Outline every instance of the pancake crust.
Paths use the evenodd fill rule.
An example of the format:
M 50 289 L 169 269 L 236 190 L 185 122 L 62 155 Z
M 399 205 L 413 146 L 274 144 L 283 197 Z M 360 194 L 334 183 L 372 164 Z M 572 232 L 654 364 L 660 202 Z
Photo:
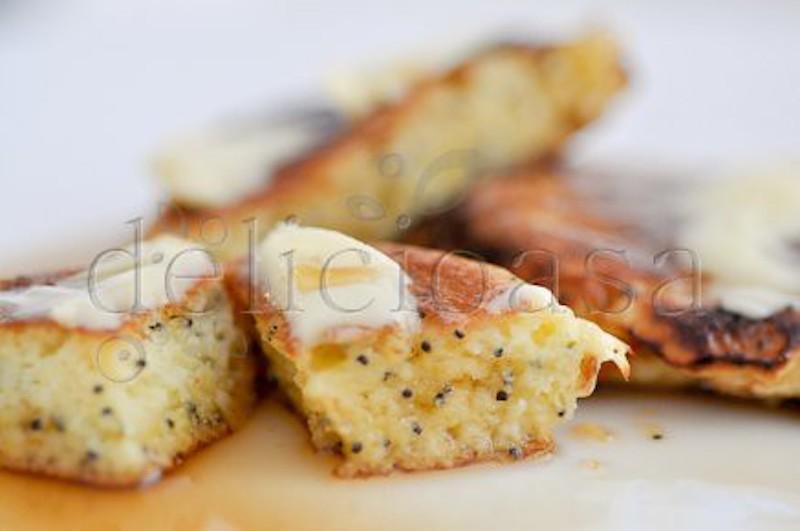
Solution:
M 647 239 L 637 227 L 617 221 L 571 183 L 569 176 L 544 169 L 533 169 L 479 185 L 456 210 L 431 219 L 408 237 L 412 242 L 471 250 L 507 267 L 522 278 L 555 289 L 561 300 L 630 344 L 636 353 L 632 358 L 632 382 L 646 385 L 699 386 L 730 395 L 780 400 L 800 396 L 800 361 L 797 356 L 800 334 L 800 312 L 790 307 L 758 320 L 712 304 L 696 305 L 686 304 L 692 294 L 692 283 L 676 280 L 690 273 L 677 264 L 652 265 L 659 243 Z M 704 291 L 715 279 L 705 276 L 701 280 Z M 616 253 L 626 251 L 627 263 Z

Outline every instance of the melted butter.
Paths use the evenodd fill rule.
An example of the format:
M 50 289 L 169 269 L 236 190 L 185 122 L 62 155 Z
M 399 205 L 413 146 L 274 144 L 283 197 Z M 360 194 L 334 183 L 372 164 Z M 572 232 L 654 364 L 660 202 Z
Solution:
M 612 441 L 615 438 L 609 430 L 598 424 L 589 422 L 582 422 L 573 426 L 571 433 L 572 437 L 577 439 L 605 443 Z
M 25 288 L 0 292 L 0 308 L 8 319 L 47 318 L 66 326 L 94 329 L 114 329 L 134 312 L 151 309 L 170 303 L 179 302 L 187 290 L 203 278 L 215 277 L 219 272 L 216 264 L 202 246 L 176 237 L 164 235 L 142 243 L 140 247 L 130 246 L 124 249 L 113 249 L 98 257 L 90 269 L 62 280 L 54 285 L 36 285 Z
M 788 307 L 800 307 L 800 277 L 797 273 L 800 257 L 796 244 L 800 235 L 800 167 L 787 167 L 750 173 L 724 180 L 720 180 L 699 191 L 690 206 L 688 222 L 679 235 L 679 242 L 698 254 L 704 271 L 710 273 L 714 279 L 709 296 L 725 308 L 755 318 L 762 318 Z
M 619 224 L 636 239 L 636 244 L 626 250 L 637 268 L 652 268 L 655 254 L 670 249 L 687 249 L 694 252 L 699 266 L 711 281 L 703 286 L 702 303 L 707 306 L 718 305 L 730 311 L 759 320 L 789 307 L 800 308 L 800 277 L 797 273 L 800 255 L 797 243 L 800 237 L 800 166 L 792 163 L 747 171 L 710 180 L 697 180 L 697 169 L 664 176 L 653 175 L 644 167 L 621 168 L 600 178 L 595 174 L 580 175 L 569 182 L 586 198 L 586 204 L 602 216 Z
M 725 309 L 756 319 L 762 319 L 788 308 L 800 309 L 800 298 L 797 294 L 757 285 L 748 285 L 725 282 L 714 282 L 708 291 L 711 299 L 717 302 Z
M 299 290 L 304 293 L 321 290 L 323 286 L 332 287 L 352 284 L 369 282 L 377 278 L 379 272 L 367 267 L 345 267 L 331 268 L 324 270 L 319 267 L 307 265 L 298 265 L 295 269 L 295 279 Z
M 248 126 L 211 128 L 172 141 L 155 158 L 155 169 L 173 199 L 178 203 L 194 207 L 216 207 L 228 204 L 246 196 L 256 190 L 269 186 L 271 175 L 279 165 L 296 157 L 320 141 L 320 134 L 307 124 L 299 122 L 286 124 L 265 122 Z
M 260 265 L 269 302 L 284 313 L 293 337 L 305 346 L 312 346 L 321 342 L 347 340 L 350 336 L 342 331 L 352 330 L 375 329 L 391 326 L 403 331 L 414 332 L 420 327 L 416 301 L 409 291 L 410 279 L 397 262 L 370 246 L 336 231 L 285 223 L 278 226 L 269 233 L 259 247 Z

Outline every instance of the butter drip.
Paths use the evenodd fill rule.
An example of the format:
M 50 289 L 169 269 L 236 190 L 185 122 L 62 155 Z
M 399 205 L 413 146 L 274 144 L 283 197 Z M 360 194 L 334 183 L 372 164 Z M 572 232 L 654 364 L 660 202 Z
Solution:
M 48 319 L 68 327 L 92 329 L 115 329 L 134 313 L 153 309 L 169 303 L 178 303 L 190 288 L 201 279 L 218 275 L 217 266 L 205 249 L 193 243 L 171 236 L 161 236 L 142 243 L 139 252 L 139 281 L 137 286 L 136 261 L 136 249 L 133 245 L 97 256 L 94 267 L 66 278 L 53 285 L 35 285 L 25 288 L 0 292 L 0 308 L 6 317 L 15 320 L 34 318 Z
M 409 290 L 410 279 L 396 262 L 376 249 L 341 233 L 325 229 L 304 227 L 286 223 L 278 226 L 264 239 L 259 248 L 260 269 L 265 288 L 265 295 L 270 304 L 284 313 L 294 338 L 306 346 L 346 339 L 359 332 L 390 326 L 408 333 L 415 333 L 419 327 L 417 302 Z

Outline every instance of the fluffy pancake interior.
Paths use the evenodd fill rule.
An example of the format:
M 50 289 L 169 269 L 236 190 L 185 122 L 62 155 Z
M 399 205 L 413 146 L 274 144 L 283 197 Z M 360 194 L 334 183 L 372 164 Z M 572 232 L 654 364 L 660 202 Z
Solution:
M 445 324 L 437 318 L 424 318 L 419 334 L 405 335 L 389 328 L 367 334 L 348 344 L 320 344 L 298 355 L 288 354 L 283 320 L 279 313 L 257 322 L 275 375 L 292 400 L 307 418 L 315 446 L 342 452 L 346 459 L 336 472 L 345 476 L 388 472 L 393 469 L 419 469 L 448 467 L 471 461 L 502 457 L 512 459 L 549 449 L 551 428 L 559 419 L 571 417 L 578 397 L 591 393 L 600 363 L 611 357 L 624 363 L 625 347 L 588 322 L 575 319 L 567 309 L 552 312 L 512 313 L 474 320 L 462 327 Z
M 102 484 L 128 484 L 142 481 L 182 459 L 187 453 L 244 423 L 252 398 L 253 365 L 247 354 L 248 344 L 235 324 L 233 309 L 220 284 L 213 284 L 193 294 L 192 306 L 209 309 L 200 313 L 168 308 L 146 314 L 136 326 L 111 333 L 89 333 L 41 322 L 0 328 L 0 461 L 6 466 Z

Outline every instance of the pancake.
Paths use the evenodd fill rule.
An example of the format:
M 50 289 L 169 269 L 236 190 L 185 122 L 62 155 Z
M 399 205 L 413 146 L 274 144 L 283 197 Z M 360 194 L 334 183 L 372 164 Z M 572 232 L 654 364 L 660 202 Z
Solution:
M 199 448 L 243 424 L 254 401 L 254 364 L 223 281 L 215 274 L 207 255 L 191 243 L 163 236 L 140 246 L 111 252 L 92 270 L 19 278 L 0 282 L 0 374 L 3 380 L 0 395 L 0 467 L 107 486 L 124 486 L 151 482 Z M 134 286 L 133 260 L 138 251 L 141 262 L 138 291 Z
M 381 475 L 392 471 L 448 468 L 484 460 L 515 460 L 548 453 L 553 447 L 552 427 L 572 417 L 578 398 L 591 395 L 600 366 L 610 360 L 626 375 L 628 346 L 555 302 L 549 290 L 524 283 L 505 270 L 441 251 L 386 243 L 373 247 L 335 231 L 291 225 L 281 225 L 268 235 L 258 250 L 262 268 L 253 278 L 242 272 L 239 281 L 242 300 L 249 300 L 263 349 L 278 383 L 307 422 L 315 448 L 340 453 L 343 459 L 335 471 L 340 476 Z M 257 296 L 246 299 L 253 286 Z M 287 268 L 286 256 L 291 256 L 291 268 Z
M 448 70 L 417 81 L 393 101 L 386 102 L 350 124 L 322 146 L 299 155 L 299 159 L 273 172 L 265 165 L 261 182 L 241 197 L 236 173 L 251 156 L 273 158 L 259 147 L 270 147 L 269 139 L 246 137 L 243 147 L 231 146 L 221 151 L 223 159 L 195 165 L 192 160 L 205 161 L 213 147 L 203 140 L 197 149 L 162 154 L 162 173 L 169 182 L 181 179 L 183 190 L 208 182 L 207 169 L 220 163 L 221 171 L 211 193 L 193 193 L 194 202 L 175 199 L 152 228 L 152 233 L 172 232 L 204 243 L 216 254 L 226 260 L 242 256 L 276 223 L 292 217 L 305 224 L 331 228 L 365 239 L 390 239 L 409 227 L 420 215 L 450 206 L 485 170 L 501 168 L 555 154 L 572 134 L 598 117 L 626 83 L 616 45 L 607 36 L 591 35 L 571 43 L 549 46 L 503 44 L 486 48 Z M 275 139 L 272 144 L 304 145 L 300 132 L 291 130 L 288 138 Z M 221 205 L 199 207 L 196 201 L 227 197 L 229 191 L 238 198 Z M 248 183 L 256 169 L 247 168 Z
M 800 313 L 791 294 L 781 299 L 765 288 L 752 297 L 751 304 L 732 304 L 726 295 L 733 293 L 719 273 L 694 269 L 710 253 L 688 248 L 675 236 L 694 226 L 677 214 L 664 212 L 669 197 L 687 198 L 696 195 L 673 183 L 665 187 L 652 182 L 629 179 L 604 180 L 606 176 L 580 176 L 546 170 L 530 170 L 479 185 L 457 209 L 432 219 L 408 237 L 410 241 L 449 248 L 468 249 L 506 267 L 525 280 L 550 286 L 564 303 L 630 344 L 633 348 L 631 382 L 645 386 L 693 386 L 741 397 L 781 400 L 800 396 Z M 736 213 L 717 214 L 730 225 Z M 766 194 L 767 180 L 759 179 L 760 194 Z M 746 203 L 739 201 L 732 206 L 742 214 Z

